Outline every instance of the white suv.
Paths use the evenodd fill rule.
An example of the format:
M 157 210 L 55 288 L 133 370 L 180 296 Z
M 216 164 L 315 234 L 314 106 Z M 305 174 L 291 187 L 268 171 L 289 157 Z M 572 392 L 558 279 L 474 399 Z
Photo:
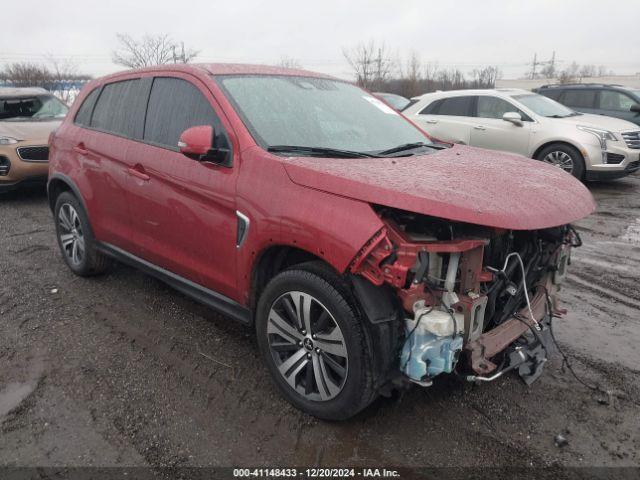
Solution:
M 414 98 L 414 103 L 402 113 L 433 137 L 445 141 L 511 152 L 552 163 L 579 178 L 587 180 L 599 180 L 620 178 L 640 169 L 640 127 L 627 121 L 609 117 L 578 113 L 544 96 L 520 89 L 497 89 L 493 90 L 463 90 L 431 93 Z

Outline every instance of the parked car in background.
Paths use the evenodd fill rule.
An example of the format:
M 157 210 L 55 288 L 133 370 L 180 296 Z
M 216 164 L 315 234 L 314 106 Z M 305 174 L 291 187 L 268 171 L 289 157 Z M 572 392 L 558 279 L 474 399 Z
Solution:
M 48 192 L 61 254 L 72 272 L 85 277 L 104 271 L 111 257 L 131 264 L 232 318 L 255 327 L 258 345 L 270 374 L 283 395 L 299 409 L 325 419 L 343 419 L 352 416 L 394 385 L 431 385 L 435 376 L 456 370 L 487 381 L 516 368 L 528 383 L 538 378 L 545 362 L 550 325 L 572 246 L 580 245 L 578 233 L 568 224 L 593 212 L 595 203 L 581 182 L 553 167 L 506 154 L 457 145 L 438 145 L 384 102 L 348 82 L 317 73 L 264 66 L 214 64 L 165 66 L 119 73 L 88 83 L 52 139 Z
M 564 84 L 562 85 L 545 85 L 535 90 L 535 92 L 553 99 L 564 105 L 569 107 L 576 111 L 609 116 L 619 118 L 640 125 L 640 90 L 611 84 Z
M 376 92 L 373 94 L 382 99 L 390 105 L 396 110 L 401 111 L 409 105 L 411 101 L 408 99 L 400 95 L 380 92 Z
M 10 88 L 0 87 L 0 194 L 26 184 L 46 184 L 48 169 L 48 138 L 50 133 L 58 127 L 69 109 L 53 95 L 41 88 Z
M 498 89 L 494 90 L 462 90 L 425 94 L 402 113 L 434 137 L 446 141 L 515 153 L 552 164 L 581 179 L 588 180 L 602 180 L 620 178 L 640 169 L 640 130 L 637 125 L 620 119 L 576 112 L 545 96 L 519 89 Z

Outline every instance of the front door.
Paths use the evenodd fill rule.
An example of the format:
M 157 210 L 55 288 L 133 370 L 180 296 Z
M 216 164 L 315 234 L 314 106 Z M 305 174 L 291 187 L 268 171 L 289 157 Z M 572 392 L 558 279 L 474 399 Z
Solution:
M 214 107 L 215 101 L 206 86 L 187 74 L 153 78 L 146 116 L 143 142 L 128 150 L 127 161 L 137 173 L 131 176 L 130 205 L 133 228 L 139 256 L 152 263 L 203 286 L 233 298 L 236 290 L 236 243 L 237 221 L 235 205 L 235 194 L 238 165 L 223 166 L 191 159 L 180 153 L 177 144 L 182 131 L 194 126 L 211 125 L 214 129 L 214 146 L 229 147 L 230 139 Z
M 620 118 L 640 125 L 640 113 L 630 111 L 632 106 L 638 104 L 635 100 L 625 93 L 613 90 L 601 90 L 599 93 L 598 104 L 599 102 L 598 114 Z
M 477 147 L 510 152 L 528 156 L 531 127 L 532 123 L 527 115 L 511 103 L 498 97 L 485 95 L 477 97 L 476 117 L 471 132 L 471 145 Z M 523 120 L 522 126 L 503 120 L 503 115 L 508 112 L 518 112 Z

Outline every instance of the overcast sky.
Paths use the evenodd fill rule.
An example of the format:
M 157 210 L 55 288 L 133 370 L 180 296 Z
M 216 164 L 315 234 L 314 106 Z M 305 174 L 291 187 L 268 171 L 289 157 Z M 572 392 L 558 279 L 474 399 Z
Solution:
M 426 0 L 325 0 L 310 2 L 302 0 L 267 1 L 247 0 L 216 1 L 212 0 L 65 0 L 58 2 L 27 0 L 3 0 L 2 5 L 2 27 L 0 31 L 0 64 L 16 61 L 41 61 L 46 54 L 61 58 L 72 58 L 84 73 L 99 75 L 122 69 L 111 62 L 111 52 L 117 46 L 116 32 L 134 35 L 165 33 L 201 52 L 198 61 L 228 62 L 277 63 L 282 56 L 298 59 L 305 68 L 345 77 L 352 76 L 341 50 L 367 40 L 383 41 L 389 49 L 405 57 L 413 50 L 425 61 L 437 62 L 442 67 L 460 67 L 464 72 L 487 65 L 499 65 L 505 78 L 518 78 L 526 72 L 535 52 L 543 59 L 549 58 L 555 49 L 561 68 L 571 63 L 604 65 L 620 74 L 640 73 L 640 2 L 636 0 L 618 0 L 609 3 L 593 0 L 503 0 L 430 1 Z

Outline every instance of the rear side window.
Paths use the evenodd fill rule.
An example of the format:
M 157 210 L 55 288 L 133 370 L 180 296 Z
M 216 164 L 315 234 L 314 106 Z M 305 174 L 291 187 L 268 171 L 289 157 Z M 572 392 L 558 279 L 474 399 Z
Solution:
M 574 90 L 566 90 L 562 98 L 562 103 L 568 106 L 578 108 L 594 108 L 595 106 L 596 90 L 579 89 L 581 90 L 576 89 Z
M 563 91 L 558 89 L 542 89 L 538 91 L 538 93 L 554 100 L 558 101 L 558 100 L 560 96 Z
M 90 92 L 85 98 L 78 111 L 75 118 L 74 122 L 79 125 L 86 126 L 90 125 L 92 111 L 99 92 L 99 87 Z
M 221 122 L 206 97 L 190 82 L 178 78 L 156 77 L 153 82 L 147 112 L 143 140 L 176 150 L 180 135 L 187 129 L 194 126 L 210 125 L 215 129 L 214 147 L 228 147 Z
M 99 130 L 130 138 L 141 138 L 143 110 L 141 106 L 144 101 L 145 96 L 140 79 L 133 79 L 108 84 L 104 86 L 95 106 L 91 120 L 90 126 Z
M 457 116 L 472 116 L 472 101 L 473 97 L 469 96 L 461 96 L 457 97 L 452 97 L 443 99 L 441 104 L 440 104 L 436 114 L 440 115 Z

